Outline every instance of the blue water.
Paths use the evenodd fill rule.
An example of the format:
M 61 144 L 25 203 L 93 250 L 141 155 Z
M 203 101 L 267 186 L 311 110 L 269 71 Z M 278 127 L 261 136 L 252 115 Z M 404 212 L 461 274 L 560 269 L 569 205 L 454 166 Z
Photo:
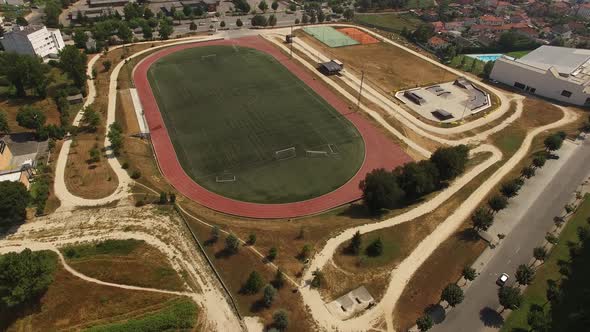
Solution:
M 495 61 L 503 55 L 504 54 L 469 54 L 466 56 L 477 59 L 484 62 Z

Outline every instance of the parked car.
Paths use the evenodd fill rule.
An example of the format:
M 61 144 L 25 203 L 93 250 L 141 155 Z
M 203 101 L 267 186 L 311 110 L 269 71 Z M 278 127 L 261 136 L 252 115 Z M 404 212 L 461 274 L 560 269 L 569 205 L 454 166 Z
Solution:
M 497 278 L 496 284 L 501 287 L 504 286 L 510 277 L 508 274 L 504 273 L 502 273 L 498 279 Z

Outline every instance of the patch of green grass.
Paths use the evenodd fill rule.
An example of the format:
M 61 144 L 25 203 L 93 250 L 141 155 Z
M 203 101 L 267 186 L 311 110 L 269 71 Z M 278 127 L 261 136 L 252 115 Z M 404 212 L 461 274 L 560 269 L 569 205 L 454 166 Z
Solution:
M 434 1 L 432 0 L 408 0 L 404 6 L 403 8 L 407 9 L 422 8 L 427 8 L 434 7 Z
M 485 67 L 485 62 L 478 60 L 474 58 L 463 55 L 456 55 L 450 62 L 450 66 L 476 75 L 481 75 L 483 71 L 484 65 Z
M 526 135 L 526 131 L 521 128 L 513 125 L 507 128 L 499 133 L 492 136 L 493 144 L 497 146 L 502 152 L 504 156 L 504 158 L 508 158 L 514 154 L 520 147 Z
M 546 292 L 548 285 L 547 280 L 559 280 L 564 277 L 560 273 L 560 261 L 568 262 L 571 260 L 569 248 L 569 243 L 575 243 L 579 242 L 578 233 L 578 228 L 583 227 L 589 229 L 586 220 L 590 215 L 590 195 L 586 195 L 584 200 L 570 221 L 565 226 L 559 237 L 559 241 L 557 245 L 553 247 L 548 258 L 544 263 L 537 271 L 534 281 L 528 287 L 524 293 L 522 306 L 517 310 L 513 311 L 507 319 L 501 330 L 505 332 L 511 332 L 519 328 L 529 332 L 530 328 L 527 322 L 527 315 L 531 305 L 536 304 L 546 308 L 545 310 L 549 310 L 550 304 L 547 303 Z M 574 313 L 574 310 L 569 311 Z
M 128 255 L 140 245 L 144 241 L 132 239 L 125 240 L 106 240 L 102 242 L 90 244 L 74 245 L 65 247 L 61 250 L 68 259 L 81 259 L 99 255 Z
M 91 332 L 119 332 L 136 331 L 149 332 L 172 331 L 191 331 L 196 322 L 197 312 L 198 309 L 196 304 L 188 298 L 184 298 L 174 302 L 160 311 L 140 317 L 121 322 L 92 327 L 84 331 Z
M 526 55 L 532 51 L 533 50 L 527 50 L 525 51 L 517 51 L 506 53 L 505 55 L 516 58 L 520 58 Z
M 411 31 L 417 28 L 422 22 L 420 19 L 411 14 L 390 14 L 355 14 L 354 21 L 359 24 L 377 28 L 388 31 L 397 33 L 401 33 L 404 27 Z
M 271 56 L 250 48 L 223 46 L 208 46 L 186 49 L 166 56 L 154 63 L 148 73 L 148 77 L 180 162 L 186 172 L 199 184 L 212 191 L 237 200 L 261 203 L 284 203 L 305 200 L 333 191 L 354 176 L 364 160 L 364 143 L 356 128 L 351 123 L 311 89 Z M 332 145 L 338 152 L 322 157 L 311 157 L 306 154 L 308 150 L 329 152 Z M 295 148 L 278 155 L 276 151 Z M 235 181 L 218 181 L 235 178 Z

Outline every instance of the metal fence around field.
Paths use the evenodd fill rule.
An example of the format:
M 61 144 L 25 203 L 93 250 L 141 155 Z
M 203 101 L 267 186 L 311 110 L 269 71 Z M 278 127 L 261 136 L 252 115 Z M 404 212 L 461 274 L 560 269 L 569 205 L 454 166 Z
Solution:
M 314 26 L 312 27 L 305 27 L 303 30 L 317 39 L 328 46 L 333 48 L 338 47 L 350 46 L 359 44 L 360 43 L 347 35 L 329 26 Z

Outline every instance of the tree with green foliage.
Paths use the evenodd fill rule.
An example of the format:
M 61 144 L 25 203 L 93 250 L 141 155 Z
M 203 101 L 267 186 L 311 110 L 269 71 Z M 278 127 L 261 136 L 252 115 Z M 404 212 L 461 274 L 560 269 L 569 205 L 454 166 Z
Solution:
M 153 37 L 153 28 L 148 24 L 146 23 L 141 25 L 142 33 L 143 38 L 146 40 L 151 40 Z
M 275 276 L 272 282 L 273 286 L 277 289 L 281 289 L 284 285 L 285 280 L 284 273 L 279 269 L 277 269 Z
M 493 214 L 490 210 L 486 208 L 480 207 L 474 213 L 471 218 L 472 223 L 473 227 L 476 231 L 486 231 L 493 224 L 494 218 Z
M 250 233 L 252 234 L 249 234 L 247 242 L 248 245 L 254 245 L 256 243 L 257 239 L 257 237 L 255 233 Z
M 411 162 L 397 168 L 393 171 L 397 177 L 398 181 L 408 200 L 411 201 L 422 197 L 440 188 L 440 177 L 437 166 L 430 160 L 423 160 L 419 162 Z
M 117 31 L 117 35 L 124 43 L 128 43 L 132 41 L 133 37 L 133 33 L 129 26 L 126 22 L 122 21 L 118 23 Z
M 248 0 L 232 0 L 233 5 L 234 3 L 234 8 L 238 11 L 244 13 L 249 13 L 251 8 L 247 1 Z
M 227 27 L 226 26 L 226 25 L 225 21 L 221 21 L 220 23 L 220 27 L 223 28 Z
M 366 253 L 368 256 L 375 257 L 382 255 L 383 251 L 383 243 L 381 239 L 381 237 L 378 237 L 368 245 L 366 249 Z
M 248 294 L 253 294 L 258 293 L 265 283 L 261 275 L 256 271 L 252 271 L 249 276 L 246 282 L 243 286 L 242 288 L 242 292 Z
M 268 19 L 268 25 L 271 26 L 271 27 L 276 25 L 277 23 L 277 19 L 275 15 L 273 14 L 271 14 Z
M 269 251 L 269 254 L 267 255 L 267 259 L 272 262 L 273 261 L 275 260 L 278 255 L 278 249 L 275 247 L 271 247 Z
M 84 90 L 86 87 L 87 74 L 86 76 L 87 68 L 87 56 L 85 53 L 81 52 L 73 45 L 66 45 L 59 53 L 60 64 L 60 68 L 74 81 L 74 85 L 79 88 Z
M 449 283 L 443 290 L 441 294 L 441 300 L 446 301 L 450 306 L 454 307 L 459 304 L 464 300 L 464 293 L 462 289 L 456 284 L 454 283 Z
M 531 165 L 527 166 L 525 166 L 521 171 L 521 176 L 528 179 L 534 176 L 536 172 L 536 169 Z
M 161 39 L 164 40 L 168 39 L 172 34 L 173 33 L 173 29 L 172 25 L 165 20 L 162 20 L 160 23 L 159 30 L 159 32 L 158 30 Z
M 0 75 L 4 76 L 14 87 L 18 97 L 24 97 L 27 95 L 26 90 L 33 89 L 38 96 L 44 97 L 46 94 L 46 89 L 48 84 L 48 80 L 46 76 L 49 70 L 48 66 L 42 62 L 41 58 L 30 55 L 22 55 L 10 52 L 8 53 L 0 53 Z
M 505 197 L 509 198 L 513 197 L 517 195 L 522 185 L 516 180 L 518 179 L 513 179 L 513 180 L 506 182 L 501 185 L 500 191 Z
M 351 239 L 347 249 L 349 253 L 353 254 L 354 255 L 358 255 L 360 252 L 361 247 L 362 243 L 362 239 L 361 236 L 360 231 L 357 231 L 353 236 Z
M 508 206 L 508 200 L 505 196 L 501 195 L 495 195 L 488 200 L 488 205 L 490 209 L 493 213 L 496 213 L 504 209 Z
M 261 0 L 259 4 L 258 3 L 258 7 L 262 12 L 266 12 L 268 9 L 268 5 L 266 1 L 265 0 Z
M 557 284 L 556 280 L 548 279 L 547 282 L 546 297 L 548 302 L 553 304 L 557 302 L 561 296 L 561 291 Z
M 308 15 L 305 12 L 302 16 L 301 23 L 305 24 L 309 23 L 309 19 L 310 19 Z
M 301 252 L 300 252 L 299 256 L 301 260 L 305 260 L 305 259 L 309 258 L 312 249 L 310 244 L 305 244 L 302 248 Z
M 0 184 L 0 227 L 5 227 L 19 224 L 25 221 L 26 217 L 26 208 L 30 200 L 30 195 L 25 186 L 21 182 L 3 181 Z
M 278 9 L 279 5 L 278 1 L 276 0 L 274 0 L 271 5 L 271 7 L 275 12 Z
M 465 266 L 462 271 L 462 275 L 465 280 L 468 281 L 473 281 L 477 277 L 477 273 L 475 269 L 470 266 Z
M 536 155 L 533 160 L 533 166 L 537 168 L 539 168 L 543 167 L 546 162 L 546 156 L 543 154 L 538 154 L 540 155 Z
M 210 241 L 214 243 L 218 241 L 220 236 L 220 230 L 218 226 L 214 226 L 212 229 L 211 234 Z
M 103 71 L 106 72 L 108 72 L 110 69 L 112 65 L 112 62 L 111 61 L 107 59 L 102 62 L 103 67 Z
M 44 113 L 38 109 L 32 107 L 28 105 L 21 108 L 18 112 L 16 118 L 18 124 L 22 127 L 29 129 L 40 130 L 38 129 L 42 128 L 46 121 L 46 117 Z
M 485 78 L 489 78 L 492 70 L 495 63 L 495 61 L 490 61 L 486 62 L 483 68 L 483 72 L 482 73 Z
M 61 4 L 56 0 L 46 0 L 44 10 L 44 21 L 46 26 L 52 28 L 59 28 L 59 17 L 62 11 Z
M 256 15 L 254 15 L 251 20 L 251 25 L 254 26 L 259 26 L 264 27 L 268 25 L 268 21 L 266 17 L 262 15 L 258 14 Z
M 558 237 L 553 234 L 548 232 L 545 237 L 546 240 L 553 245 L 557 244 L 559 241 Z
M 238 252 L 240 243 L 239 239 L 233 234 L 229 234 L 226 238 L 225 251 L 230 254 L 235 254 Z
M 84 48 L 86 47 L 86 43 L 88 40 L 88 36 L 84 30 L 82 29 L 76 28 L 73 33 L 72 38 L 77 48 Z
M 547 151 L 555 151 L 560 149 L 563 143 L 563 138 L 561 138 L 558 134 L 554 134 L 549 136 L 544 140 L 544 145 Z
M 4 255 L 0 256 L 0 298 L 6 307 L 13 307 L 22 304 L 43 294 L 54 280 L 54 274 L 57 267 L 57 259 L 54 253 L 47 251 L 34 252 L 29 249 L 26 249 L 19 253 L 11 252 Z
M 10 133 L 10 128 L 9 128 L 6 114 L 4 111 L 0 111 L 0 134 L 5 134 Z
M 533 250 L 533 257 L 537 260 L 543 262 L 547 257 L 547 252 L 544 247 L 535 247 Z
M 545 332 L 549 331 L 550 324 L 550 320 L 548 316 L 544 311 L 543 307 L 536 304 L 532 304 L 529 309 L 529 311 L 527 314 L 527 324 L 531 327 L 531 331 L 538 332 Z
M 242 20 L 238 18 L 236 21 L 236 26 L 238 27 L 242 27 L 243 25 L 243 24 Z
M 198 27 L 196 23 L 193 21 L 192 20 L 189 26 L 189 30 L 194 31 L 196 31 Z
M 273 315 L 273 327 L 274 327 L 280 331 L 286 330 L 289 324 L 289 321 L 287 312 L 283 310 L 277 310 Z
M 315 13 L 312 13 L 310 16 L 309 23 L 311 24 L 315 24 L 317 21 L 317 15 L 316 17 Z
M 515 276 L 518 283 L 522 285 L 529 285 L 532 281 L 534 278 L 535 273 L 533 269 L 527 265 L 523 264 L 520 264 L 517 269 Z
M 183 6 L 183 12 L 186 17 L 188 17 L 194 14 L 193 13 L 193 12 L 191 7 L 187 5 Z
M 96 162 L 100 161 L 100 151 L 97 146 L 93 146 L 89 151 L 89 162 L 92 163 L 96 163 Z
M 350 8 L 349 8 L 345 10 L 344 9 L 343 15 L 345 19 L 349 21 L 353 19 L 354 17 L 354 10 Z
M 434 324 L 432 319 L 429 315 L 425 314 L 416 320 L 416 324 L 418 328 L 421 332 L 424 332 L 430 330 L 433 326 Z
M 360 182 L 359 186 L 363 193 L 363 202 L 371 214 L 376 214 L 380 213 L 382 209 L 392 209 L 400 206 L 405 196 L 404 192 L 401 188 L 396 177 L 393 173 L 381 168 L 382 169 L 376 169 L 366 174 L 365 179 Z
M 107 138 L 108 138 L 110 143 L 110 147 L 115 155 L 119 155 L 121 148 L 122 150 L 123 144 L 123 131 L 121 126 L 116 122 L 114 122 L 109 126 L 109 130 L 107 134 Z
M 15 21 L 16 24 L 20 26 L 28 26 L 29 24 L 29 22 L 22 16 L 18 16 Z
M 276 296 L 277 291 L 272 285 L 268 284 L 264 287 L 263 292 L 263 302 L 266 307 L 271 307 L 272 303 L 274 300 Z
M 319 23 L 323 23 L 325 21 L 326 17 L 325 13 L 321 10 L 320 10 L 317 15 L 317 18 Z
M 159 202 L 157 203 L 164 205 L 162 204 L 166 204 L 168 202 L 167 195 L 165 192 L 160 192 Z
M 469 148 L 465 145 L 458 145 L 458 146 L 439 148 L 433 153 L 430 159 L 436 167 L 440 176 L 440 180 L 445 181 L 452 180 L 463 173 L 467 164 L 469 155 Z
M 313 277 L 311 281 L 310 286 L 313 288 L 320 288 L 324 283 L 325 285 L 325 279 L 323 273 L 323 272 L 318 269 L 317 269 L 311 273 Z

